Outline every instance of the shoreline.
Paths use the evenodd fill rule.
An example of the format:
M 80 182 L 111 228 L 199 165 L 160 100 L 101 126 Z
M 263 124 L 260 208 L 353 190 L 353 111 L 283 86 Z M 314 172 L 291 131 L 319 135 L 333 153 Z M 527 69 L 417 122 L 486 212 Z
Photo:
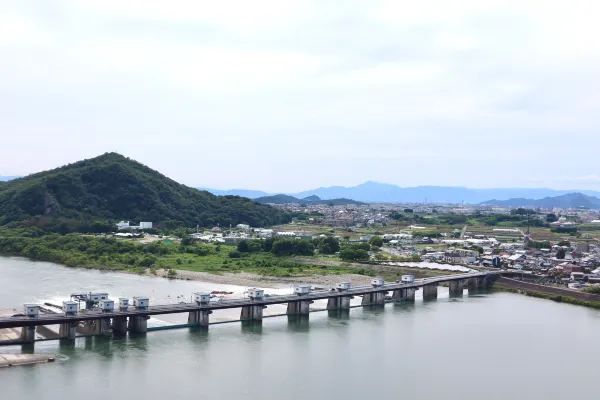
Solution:
M 596 295 L 588 293 L 574 291 L 572 290 L 547 286 L 525 282 L 503 277 L 497 279 L 492 288 L 495 290 L 510 292 L 543 299 L 550 300 L 557 302 L 583 306 L 598 309 L 600 309 L 600 295 Z
M 332 287 L 341 282 L 349 282 L 354 286 L 369 284 L 373 276 L 403 273 L 411 273 L 426 276 L 436 272 L 442 273 L 446 272 L 451 274 L 457 272 L 444 269 L 422 268 L 412 266 L 351 263 L 344 263 L 359 268 L 367 269 L 373 273 L 372 275 L 365 275 L 349 273 L 337 274 L 316 274 L 286 277 L 267 275 L 260 275 L 256 273 L 244 272 L 227 272 L 217 273 L 201 271 L 194 271 L 172 268 L 176 272 L 175 276 L 168 276 L 168 270 L 163 268 L 153 270 L 147 269 L 142 272 L 125 269 L 108 269 L 91 266 L 71 266 L 51 261 L 34 259 L 16 255 L 0 255 L 2 257 L 22 259 L 34 262 L 46 262 L 68 268 L 84 269 L 102 272 L 125 273 L 134 275 L 167 279 L 175 279 L 220 284 L 225 284 L 250 287 L 259 287 L 275 289 L 288 288 L 296 284 L 307 284 L 324 287 Z M 336 264 L 333 260 L 309 260 L 299 257 L 294 260 L 301 264 L 309 262 L 323 266 Z
M 334 286 L 338 283 L 343 282 L 350 282 L 353 286 L 369 284 L 372 277 L 358 274 L 341 274 L 319 275 L 313 275 L 290 277 L 280 277 L 256 274 L 245 272 L 233 273 L 227 272 L 220 274 L 198 271 L 194 271 L 175 269 L 176 277 L 168 276 L 168 271 L 164 269 L 158 269 L 153 273 L 148 271 L 143 274 L 147 276 L 159 277 L 167 279 L 173 279 L 208 282 L 206 283 L 229 284 L 239 286 L 271 288 L 276 289 L 287 288 L 295 284 L 308 284 L 316 286 Z

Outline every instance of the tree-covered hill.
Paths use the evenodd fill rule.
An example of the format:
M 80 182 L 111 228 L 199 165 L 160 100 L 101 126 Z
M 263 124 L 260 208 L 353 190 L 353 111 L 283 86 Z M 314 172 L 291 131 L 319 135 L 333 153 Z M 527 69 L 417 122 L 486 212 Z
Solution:
M 258 204 L 246 198 L 234 196 L 217 196 L 180 184 L 141 164 L 116 153 L 107 153 L 100 156 L 10 181 L 0 185 L 0 225 L 12 223 L 46 226 L 61 223 L 88 225 L 93 221 L 113 222 L 122 219 L 136 221 L 151 221 L 158 224 L 174 226 L 212 226 L 218 224 L 226 226 L 244 223 L 254 226 L 263 226 L 286 222 L 288 215 L 269 206 Z

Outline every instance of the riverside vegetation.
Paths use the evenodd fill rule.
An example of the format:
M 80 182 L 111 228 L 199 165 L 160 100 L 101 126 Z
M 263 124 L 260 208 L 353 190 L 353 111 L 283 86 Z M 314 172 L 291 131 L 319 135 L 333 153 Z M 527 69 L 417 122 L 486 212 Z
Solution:
M 176 269 L 214 273 L 230 273 L 245 272 L 274 277 L 289 277 L 315 275 L 352 274 L 371 276 L 382 274 L 389 278 L 395 278 L 405 273 L 416 273 L 420 276 L 437 275 L 439 271 L 417 271 L 396 267 L 391 271 L 380 271 L 376 265 L 355 263 L 354 254 L 359 253 L 359 261 L 368 261 L 368 243 L 357 245 L 342 243 L 332 237 L 319 238 L 314 240 L 274 239 L 242 241 L 236 245 L 195 243 L 188 238 L 178 239 L 165 239 L 148 243 L 143 243 L 129 239 L 120 239 L 101 235 L 65 234 L 47 233 L 29 229 L 13 229 L 1 228 L 0 233 L 0 255 L 21 256 L 36 260 L 55 262 L 66 266 L 129 271 L 139 273 L 151 272 L 161 269 L 172 271 Z M 353 255 L 346 259 L 347 254 Z M 365 253 L 367 258 L 362 258 Z

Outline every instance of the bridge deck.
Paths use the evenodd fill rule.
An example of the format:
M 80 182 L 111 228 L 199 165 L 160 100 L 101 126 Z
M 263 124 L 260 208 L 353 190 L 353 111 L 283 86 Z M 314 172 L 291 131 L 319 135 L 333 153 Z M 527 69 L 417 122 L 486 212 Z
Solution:
M 268 296 L 258 300 L 254 300 L 246 298 L 223 300 L 206 304 L 190 303 L 183 303 L 151 306 L 145 309 L 130 307 L 126 310 L 117 310 L 110 312 L 105 312 L 97 310 L 84 310 L 73 316 L 67 316 L 63 314 L 41 314 L 36 318 L 22 316 L 0 317 L 0 328 L 8 328 L 30 326 L 59 324 L 69 322 L 74 322 L 117 317 L 144 316 L 179 313 L 202 310 L 215 310 L 237 308 L 248 306 L 265 306 L 307 300 L 320 300 L 338 297 L 357 296 L 365 295 L 370 293 L 385 292 L 401 289 L 412 288 L 419 288 L 428 284 L 441 283 L 472 278 L 477 278 L 495 274 L 494 272 L 477 272 L 471 273 L 449 275 L 417 280 L 413 283 L 391 283 L 380 287 L 366 286 L 354 287 L 348 290 L 340 292 L 331 290 L 315 291 L 305 295 L 282 295 Z

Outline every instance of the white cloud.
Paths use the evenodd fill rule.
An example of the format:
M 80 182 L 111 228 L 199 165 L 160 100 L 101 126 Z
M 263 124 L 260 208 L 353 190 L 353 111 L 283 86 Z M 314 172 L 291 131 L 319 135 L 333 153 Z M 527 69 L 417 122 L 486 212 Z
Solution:
M 551 186 L 565 185 L 560 176 L 595 176 L 599 173 L 593 151 L 599 144 L 600 82 L 596 79 L 600 64 L 600 3 L 591 0 L 557 1 L 472 0 L 442 1 L 349 1 L 344 3 L 321 1 L 87 1 L 5 2 L 0 13 L 0 49 L 6 62 L 0 64 L 0 125 L 3 153 L 19 155 L 26 147 L 34 160 L 24 165 L 19 157 L 4 157 L 0 162 L 3 173 L 23 174 L 108 150 L 117 150 L 168 171 L 170 175 L 189 184 L 257 187 L 277 191 L 372 178 L 403 184 L 457 184 L 479 186 L 519 186 L 537 180 Z M 219 173 L 202 176 L 191 166 L 200 156 L 205 164 L 220 164 Z M 247 164 L 258 158 L 270 174 L 247 174 Z M 403 164 L 425 161 L 437 167 L 403 169 Z M 590 179 L 580 184 L 600 188 L 600 183 Z

